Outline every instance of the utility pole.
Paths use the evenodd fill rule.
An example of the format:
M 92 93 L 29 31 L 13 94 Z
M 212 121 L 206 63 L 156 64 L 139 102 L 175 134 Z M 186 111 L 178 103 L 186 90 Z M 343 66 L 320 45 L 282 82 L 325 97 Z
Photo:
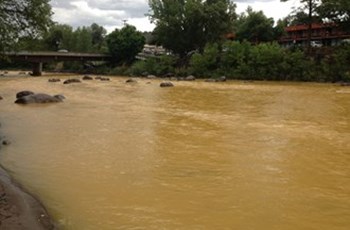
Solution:
M 127 21 L 129 20 L 126 19 L 121 20 L 123 21 L 123 26 L 125 27 L 127 25 Z
M 307 47 L 309 51 L 311 47 L 311 44 L 312 28 L 313 16 L 312 18 L 313 14 L 312 16 L 314 5 L 312 0 L 308 0 L 308 24 L 307 41 Z

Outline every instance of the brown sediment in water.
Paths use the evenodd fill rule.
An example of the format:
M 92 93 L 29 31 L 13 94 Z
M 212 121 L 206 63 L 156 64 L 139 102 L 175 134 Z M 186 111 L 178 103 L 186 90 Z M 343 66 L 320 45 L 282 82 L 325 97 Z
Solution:
M 4 169 L 0 165 L 0 229 L 7 230 L 51 230 L 56 229 L 51 219 L 43 205 L 38 200 L 28 193 L 17 183 L 12 179 Z

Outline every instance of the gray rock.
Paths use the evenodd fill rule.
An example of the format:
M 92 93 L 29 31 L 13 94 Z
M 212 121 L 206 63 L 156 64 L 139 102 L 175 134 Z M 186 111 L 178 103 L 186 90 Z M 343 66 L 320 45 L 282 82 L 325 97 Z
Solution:
M 190 75 L 186 77 L 185 80 L 188 81 L 193 81 L 197 79 L 192 75 Z
M 21 97 L 16 100 L 15 103 L 20 104 L 25 104 L 42 103 L 51 103 L 62 102 L 65 97 L 62 95 L 58 95 L 52 96 L 47 94 L 39 93 L 37 94 L 33 94 Z
M 175 85 L 171 82 L 162 82 L 161 84 L 160 82 L 160 87 L 172 87 Z
M 340 86 L 350 86 L 350 82 L 342 82 L 341 81 Z
M 72 78 L 74 79 L 68 79 L 63 82 L 63 84 L 79 83 L 81 83 L 80 79 Z
M 127 83 L 137 83 L 136 79 L 130 78 L 131 79 L 127 79 L 126 82 Z
M 227 76 L 222 76 L 218 78 L 217 81 L 218 82 L 225 82 L 227 80 L 226 77 Z
M 93 80 L 93 78 L 87 75 L 86 75 L 81 79 L 86 80 Z
M 1 142 L 3 143 L 1 144 L 6 146 L 11 144 L 12 143 L 8 140 L 4 140 Z
M 147 75 L 147 79 L 156 79 L 156 76 L 154 75 Z
M 60 82 L 61 80 L 57 78 L 52 78 L 47 81 L 49 82 Z
M 34 94 L 34 92 L 26 90 L 25 91 L 21 91 L 16 94 L 16 98 L 21 98 L 21 97 Z

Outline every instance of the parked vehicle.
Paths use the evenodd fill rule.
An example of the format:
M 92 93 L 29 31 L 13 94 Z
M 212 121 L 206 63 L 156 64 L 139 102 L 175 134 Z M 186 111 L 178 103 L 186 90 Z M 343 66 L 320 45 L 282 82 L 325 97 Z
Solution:
M 323 46 L 322 42 L 318 41 L 311 41 L 311 46 L 314 47 L 322 47 Z

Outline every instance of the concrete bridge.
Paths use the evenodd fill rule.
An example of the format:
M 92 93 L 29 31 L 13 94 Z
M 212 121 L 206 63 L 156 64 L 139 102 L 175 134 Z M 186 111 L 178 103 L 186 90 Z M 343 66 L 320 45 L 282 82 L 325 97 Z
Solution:
M 42 72 L 42 64 L 47 62 L 58 61 L 83 61 L 81 62 L 90 61 L 109 61 L 111 58 L 111 56 L 106 54 L 81 53 L 65 52 L 27 52 L 21 51 L 23 52 L 14 52 L 5 54 L 9 59 L 17 61 L 24 61 L 33 63 L 33 67 L 32 76 L 41 76 Z

